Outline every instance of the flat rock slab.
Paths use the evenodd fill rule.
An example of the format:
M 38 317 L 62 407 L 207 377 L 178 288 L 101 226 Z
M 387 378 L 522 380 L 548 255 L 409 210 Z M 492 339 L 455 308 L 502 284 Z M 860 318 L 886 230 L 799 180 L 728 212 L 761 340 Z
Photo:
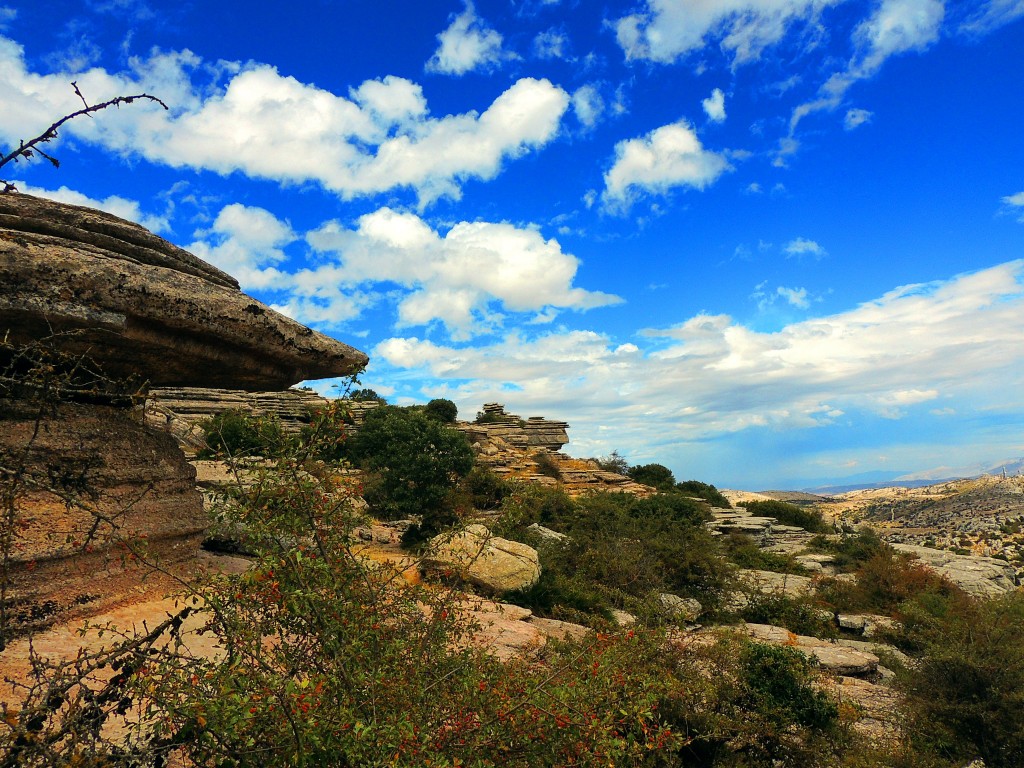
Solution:
M 940 575 L 945 577 L 971 595 L 978 597 L 995 597 L 1014 590 L 1017 586 L 1014 568 L 1005 561 L 994 558 L 958 555 L 954 553 L 920 546 L 901 544 L 892 545 L 897 551 L 918 558 L 920 562 Z
M 87 354 L 112 378 L 140 377 L 155 386 L 231 387 L 252 390 L 283 389 L 302 380 L 348 375 L 362 368 L 369 359 L 362 352 L 307 328 L 242 293 L 235 279 L 135 224 L 99 211 L 9 192 L 0 196 L 0 329 L 16 346 L 60 334 L 54 341 L 62 351 L 74 355 Z
M 444 534 L 433 539 L 421 565 L 427 571 L 449 573 L 492 593 L 501 593 L 527 588 L 536 583 L 540 577 L 541 569 L 537 551 L 527 545 L 493 536 L 485 526 L 474 524 L 454 534 Z
M 747 623 L 743 627 L 746 634 L 756 641 L 772 644 L 792 647 L 816 659 L 823 670 L 836 675 L 857 677 L 872 674 L 878 670 L 879 659 L 876 655 L 867 651 L 846 647 L 813 637 L 798 635 L 784 628 L 770 625 Z

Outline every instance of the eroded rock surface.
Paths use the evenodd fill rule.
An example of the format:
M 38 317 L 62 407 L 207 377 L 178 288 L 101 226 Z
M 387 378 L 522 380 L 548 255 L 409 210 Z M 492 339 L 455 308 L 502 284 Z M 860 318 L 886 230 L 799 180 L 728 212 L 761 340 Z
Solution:
M 450 571 L 454 575 L 491 593 L 501 593 L 527 588 L 536 583 L 540 576 L 541 570 L 537 551 L 527 545 L 493 536 L 484 525 L 474 524 L 455 534 L 444 534 L 432 540 L 427 554 L 422 563 L 423 568 L 430 571 Z
M 367 363 L 365 354 L 294 322 L 241 292 L 235 279 L 135 224 L 98 211 L 19 194 L 0 195 L 0 328 L 14 345 L 36 340 L 56 332 L 75 331 L 57 339 L 61 349 L 73 354 L 88 354 L 113 378 L 136 376 L 158 386 L 232 387 L 253 390 L 282 389 L 303 380 L 348 375 Z
M 16 503 L 18 509 L 11 570 L 12 602 L 16 625 L 45 624 L 70 612 L 95 608 L 133 589 L 143 573 L 143 559 L 172 570 L 195 556 L 207 524 L 200 495 L 195 488 L 195 472 L 170 436 L 153 433 L 135 420 L 129 410 L 97 405 L 63 404 L 39 417 L 39 410 L 18 401 L 0 400 L 0 459 L 6 468 L 25 468 Z
M 1004 560 L 988 557 L 962 556 L 947 551 L 912 545 L 894 544 L 894 548 L 898 551 L 919 558 L 920 562 L 946 578 L 970 594 L 977 597 L 995 597 L 1016 589 L 1015 569 Z

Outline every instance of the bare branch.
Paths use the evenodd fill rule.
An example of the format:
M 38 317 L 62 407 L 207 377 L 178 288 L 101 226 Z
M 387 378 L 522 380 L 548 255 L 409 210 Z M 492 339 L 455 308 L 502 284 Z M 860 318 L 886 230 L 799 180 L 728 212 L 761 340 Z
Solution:
M 165 109 L 169 110 L 167 104 L 157 97 L 146 93 L 118 97 L 93 105 L 89 105 L 76 83 L 71 83 L 75 93 L 83 103 L 83 108 L 67 115 L 55 122 L 39 135 L 27 142 L 21 141 L 18 148 L 7 154 L 0 154 L 0 167 L 23 158 L 28 160 L 35 152 L 51 162 L 55 167 L 59 167 L 59 161 L 41 149 L 40 145 L 51 141 L 57 137 L 59 129 L 68 121 L 84 115 L 91 116 L 95 113 L 113 106 L 118 107 L 122 104 L 132 104 L 137 100 L 142 99 L 157 103 Z M 17 191 L 14 185 L 0 178 L 0 194 Z

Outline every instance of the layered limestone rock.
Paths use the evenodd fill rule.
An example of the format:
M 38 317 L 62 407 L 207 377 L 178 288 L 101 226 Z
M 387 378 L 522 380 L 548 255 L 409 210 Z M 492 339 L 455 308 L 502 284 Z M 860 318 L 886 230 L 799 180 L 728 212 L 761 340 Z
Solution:
M 59 348 L 73 355 L 88 354 L 112 378 L 142 377 L 152 385 L 224 387 L 265 390 L 286 388 L 303 380 L 347 375 L 362 368 L 368 360 L 365 354 L 292 321 L 242 293 L 235 279 L 135 224 L 98 211 L 19 194 L 0 194 L 0 332 L 16 345 L 55 335 Z
M 2 577 L 8 587 L 5 617 L 21 623 L 46 623 L 67 610 L 110 603 L 146 587 L 138 581 L 159 579 L 153 563 L 165 571 L 194 560 L 207 523 L 194 471 L 175 441 L 191 435 L 191 425 L 156 409 L 148 415 L 172 435 L 148 429 L 134 397 L 123 397 L 121 379 L 166 386 L 240 387 L 247 390 L 283 389 L 304 379 L 348 375 L 368 361 L 364 353 L 308 329 L 242 294 L 235 279 L 135 224 L 98 211 L 17 194 L 1 194 L 0 203 L 0 351 L 0 482 L 14 518 L 13 546 Z M 284 416 L 304 409 L 306 403 L 256 394 L 253 404 Z M 26 355 L 25 350 L 44 345 L 43 356 Z
M 912 545 L 894 544 L 893 546 L 897 551 L 914 556 L 924 565 L 952 582 L 973 596 L 986 598 L 999 596 L 1017 588 L 1015 569 L 1006 561 L 994 558 L 958 555 L 947 551 Z
M 196 554 L 207 523 L 195 485 L 195 473 L 171 437 L 146 430 L 127 409 L 67 403 L 42 411 L 19 401 L 0 400 L 0 461 L 7 470 L 22 470 L 16 502 L 17 516 L 9 572 L 8 608 L 15 627 L 48 623 L 70 612 L 97 608 L 138 587 L 144 561 L 172 571 Z
M 202 424 L 218 414 L 229 411 L 243 411 L 254 415 L 271 416 L 277 419 L 286 434 L 297 434 L 309 421 L 310 412 L 327 404 L 327 399 L 310 390 L 296 389 L 268 392 L 248 392 L 241 390 L 178 387 L 180 388 L 154 388 L 149 391 L 145 406 L 146 423 L 153 428 L 170 434 L 176 438 L 187 453 L 194 454 L 204 447 Z
M 535 416 L 525 420 L 514 414 L 506 413 L 502 404 L 488 403 L 483 406 L 483 419 L 474 425 L 485 432 L 488 438 L 499 438 L 509 445 L 524 451 L 537 450 L 558 451 L 569 442 L 567 431 L 569 425 L 565 422 L 555 421 Z

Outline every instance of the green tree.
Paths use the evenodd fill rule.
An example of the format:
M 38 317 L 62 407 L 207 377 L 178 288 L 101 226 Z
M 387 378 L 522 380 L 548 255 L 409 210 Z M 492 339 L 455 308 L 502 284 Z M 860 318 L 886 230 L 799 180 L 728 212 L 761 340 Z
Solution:
M 653 463 L 644 465 L 639 465 L 629 468 L 627 472 L 628 476 L 636 482 L 651 486 L 662 491 L 672 490 L 675 485 L 675 479 L 671 470 L 660 464 Z
M 448 399 L 438 398 L 428 402 L 424 409 L 426 413 L 441 422 L 447 424 L 451 424 L 456 421 L 458 414 L 458 409 L 454 402 Z
M 456 485 L 472 468 L 474 459 L 471 447 L 463 433 L 442 424 L 419 409 L 382 406 L 368 413 L 362 426 L 352 441 L 351 450 L 354 460 L 370 473 L 366 490 L 366 498 L 374 514 L 386 519 L 420 516 L 419 531 L 424 536 L 434 534 L 456 522 L 457 516 L 449 501 L 449 494 Z

